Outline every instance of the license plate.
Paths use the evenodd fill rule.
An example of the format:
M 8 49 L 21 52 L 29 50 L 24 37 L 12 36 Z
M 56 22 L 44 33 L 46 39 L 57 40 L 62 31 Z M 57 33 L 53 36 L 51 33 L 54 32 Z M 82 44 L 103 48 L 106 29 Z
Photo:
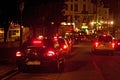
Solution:
M 40 65 L 40 61 L 29 61 L 28 60 L 27 65 Z

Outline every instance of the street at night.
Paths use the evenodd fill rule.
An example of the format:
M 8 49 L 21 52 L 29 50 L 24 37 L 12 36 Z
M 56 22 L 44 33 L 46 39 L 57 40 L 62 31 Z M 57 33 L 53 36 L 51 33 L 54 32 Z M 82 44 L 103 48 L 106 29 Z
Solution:
M 120 24 L 119 26 L 120 20 L 120 0 L 1 0 L 0 3 L 0 80 L 120 80 Z
M 71 52 L 71 56 L 67 58 L 65 64 L 65 68 L 64 72 L 60 73 L 55 73 L 51 71 L 48 70 L 50 70 L 49 66 L 48 69 L 37 71 L 25 73 L 19 72 L 7 79 L 10 80 L 34 80 L 32 79 L 37 80 L 41 80 L 39 79 L 44 80 L 114 80 L 112 79 L 119 80 L 120 78 L 119 76 L 120 72 L 119 68 L 120 66 L 120 62 L 119 57 L 120 59 L 120 54 L 118 52 L 113 56 L 109 56 L 106 52 L 106 54 L 99 53 L 101 54 L 94 55 L 90 53 L 91 51 L 91 46 L 92 46 L 91 42 L 85 42 L 84 44 L 84 42 L 77 45 L 74 45 L 73 48 L 74 48 L 72 54 Z

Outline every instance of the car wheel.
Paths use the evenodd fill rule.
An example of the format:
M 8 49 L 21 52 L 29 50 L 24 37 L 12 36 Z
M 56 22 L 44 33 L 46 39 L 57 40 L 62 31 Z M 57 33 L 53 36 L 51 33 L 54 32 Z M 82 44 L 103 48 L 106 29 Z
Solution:
M 28 71 L 26 66 L 20 65 L 18 65 L 18 70 L 21 72 L 27 72 Z

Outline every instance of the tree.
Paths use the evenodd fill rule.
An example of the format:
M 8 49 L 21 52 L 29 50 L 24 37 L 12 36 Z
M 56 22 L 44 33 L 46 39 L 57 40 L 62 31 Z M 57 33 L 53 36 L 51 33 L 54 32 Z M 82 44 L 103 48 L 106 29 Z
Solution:
M 38 25 L 42 25 L 45 26 L 45 29 L 48 29 L 50 33 L 50 29 L 52 32 L 54 28 L 58 28 L 58 27 L 60 24 L 65 18 L 63 15 L 65 13 L 62 11 L 64 8 L 64 0 L 26 0 L 25 3 L 25 5 L 23 13 L 23 24 L 28 25 L 29 25 L 35 28 L 36 26 L 41 27 Z M 53 23 L 55 24 L 52 24 Z

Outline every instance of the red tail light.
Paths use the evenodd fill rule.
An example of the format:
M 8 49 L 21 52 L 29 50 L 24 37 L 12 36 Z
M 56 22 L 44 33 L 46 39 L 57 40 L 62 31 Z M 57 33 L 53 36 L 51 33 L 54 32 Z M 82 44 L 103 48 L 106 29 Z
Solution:
M 23 54 L 19 51 L 17 51 L 16 54 L 17 57 L 21 57 L 22 55 Z
M 103 37 L 106 37 L 108 35 L 104 34 L 103 33 Z
M 114 48 L 115 47 L 115 43 L 112 43 L 112 47 Z
M 35 44 L 41 44 L 42 42 L 43 41 L 36 40 L 32 42 Z
M 100 42 L 95 42 L 95 47 L 98 47 L 99 43 Z
M 53 51 L 48 51 L 46 55 L 47 56 L 54 56 L 55 54 L 55 52 Z
M 67 45 L 63 45 L 63 49 L 67 49 Z
M 54 41 L 58 41 L 58 38 L 56 37 L 54 37 Z
M 116 43 L 119 45 L 120 45 L 120 42 Z

